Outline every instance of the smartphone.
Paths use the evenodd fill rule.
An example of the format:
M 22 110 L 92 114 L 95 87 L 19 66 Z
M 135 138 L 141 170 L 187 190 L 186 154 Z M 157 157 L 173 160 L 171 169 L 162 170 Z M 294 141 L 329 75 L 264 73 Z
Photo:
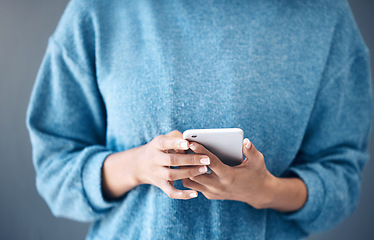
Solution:
M 191 142 L 197 142 L 201 144 L 221 160 L 224 164 L 231 166 L 239 165 L 243 160 L 242 146 L 243 142 L 243 130 L 239 128 L 219 128 L 215 129 L 190 129 L 183 132 L 183 138 Z M 188 149 L 186 153 L 189 154 L 194 153 L 191 149 Z M 209 168 L 207 174 L 209 174 L 212 172 Z

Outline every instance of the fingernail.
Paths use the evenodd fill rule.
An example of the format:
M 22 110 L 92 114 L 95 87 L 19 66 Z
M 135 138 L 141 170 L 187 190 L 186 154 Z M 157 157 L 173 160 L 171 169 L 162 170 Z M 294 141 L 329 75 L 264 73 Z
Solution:
M 196 146 L 192 143 L 190 145 L 190 149 L 192 150 L 196 150 Z
M 206 158 L 203 158 L 199 161 L 203 164 L 209 165 L 210 163 L 210 159 L 205 157 Z
M 193 193 L 192 194 L 191 192 L 190 197 L 193 198 L 197 197 L 197 193 L 195 192 Z
M 187 141 L 180 141 L 179 144 L 182 149 L 188 149 L 188 146 Z
M 251 149 L 250 148 L 252 144 L 248 138 L 245 138 L 244 142 L 245 144 L 245 146 L 247 149 Z
M 207 167 L 205 166 L 203 166 L 198 169 L 198 170 L 200 173 L 204 173 L 207 172 Z

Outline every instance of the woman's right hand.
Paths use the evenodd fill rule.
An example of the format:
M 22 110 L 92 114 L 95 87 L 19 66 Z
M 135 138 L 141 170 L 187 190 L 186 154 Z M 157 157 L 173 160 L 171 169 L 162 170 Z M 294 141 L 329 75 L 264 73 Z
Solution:
M 184 140 L 181 132 L 175 130 L 165 135 L 160 135 L 156 137 L 148 143 L 139 147 L 122 152 L 112 154 L 108 156 L 103 165 L 103 180 L 102 184 L 105 198 L 114 198 L 119 197 L 138 185 L 143 184 L 151 184 L 157 186 L 167 194 L 170 198 L 181 199 L 189 199 L 197 196 L 196 190 L 178 190 L 173 185 L 173 181 L 181 179 L 193 177 L 205 173 L 210 162 L 208 155 L 194 154 L 186 154 L 183 152 L 189 148 L 189 142 Z M 183 167 L 177 169 L 170 167 Z

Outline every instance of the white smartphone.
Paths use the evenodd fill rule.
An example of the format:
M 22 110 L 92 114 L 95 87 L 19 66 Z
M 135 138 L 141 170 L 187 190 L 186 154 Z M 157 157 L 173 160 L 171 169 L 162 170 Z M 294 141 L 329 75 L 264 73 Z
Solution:
M 239 128 L 219 128 L 217 129 L 190 129 L 183 132 L 183 138 L 189 141 L 193 142 L 197 142 L 201 144 L 220 159 L 224 164 L 231 166 L 239 165 L 243 160 L 242 146 L 243 142 L 243 130 Z M 190 149 L 188 149 L 186 153 L 195 153 Z M 211 169 L 207 173 L 211 173 Z

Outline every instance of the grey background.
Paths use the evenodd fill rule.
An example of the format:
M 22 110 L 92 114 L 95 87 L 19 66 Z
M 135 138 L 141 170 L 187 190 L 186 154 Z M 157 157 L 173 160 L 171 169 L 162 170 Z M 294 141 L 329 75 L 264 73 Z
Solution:
M 0 0 L 0 192 L 0 239 L 84 239 L 89 225 L 53 217 L 46 204 L 37 193 L 35 186 L 35 175 L 31 158 L 31 148 L 27 131 L 25 127 L 25 113 L 31 90 L 39 67 L 46 48 L 48 36 L 52 34 L 68 0 Z M 374 143 L 372 135 L 371 150 L 372 159 L 365 168 L 363 176 L 362 193 L 358 207 L 354 214 L 332 230 L 326 233 L 313 236 L 309 239 L 374 239 L 374 190 L 372 186 L 374 179 Z M 374 56 L 374 0 L 349 0 L 351 6 L 360 29 L 366 43 Z M 374 65 L 372 60 L 371 69 L 374 74 Z

